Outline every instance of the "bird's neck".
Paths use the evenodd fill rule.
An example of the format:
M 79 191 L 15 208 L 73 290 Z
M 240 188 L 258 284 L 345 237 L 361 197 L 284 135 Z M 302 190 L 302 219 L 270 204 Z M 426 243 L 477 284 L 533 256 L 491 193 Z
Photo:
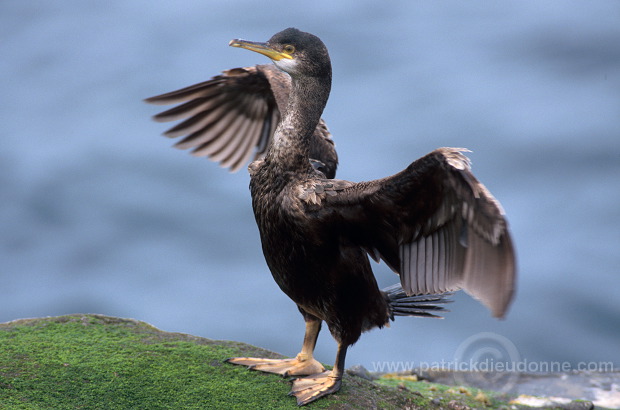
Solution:
M 277 164 L 284 171 L 299 171 L 309 169 L 311 166 L 308 160 L 311 138 L 318 123 L 328 99 L 331 86 L 331 75 L 322 77 L 308 77 L 292 78 L 292 88 L 288 101 L 286 110 L 281 121 L 276 129 L 273 142 L 267 154 L 267 160 Z

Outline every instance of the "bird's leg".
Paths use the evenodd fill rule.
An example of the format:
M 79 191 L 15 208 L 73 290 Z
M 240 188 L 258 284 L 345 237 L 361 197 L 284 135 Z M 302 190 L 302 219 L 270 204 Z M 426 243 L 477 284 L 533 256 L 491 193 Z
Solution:
M 333 370 L 327 371 L 302 378 L 295 379 L 290 394 L 297 398 L 297 404 L 301 406 L 309 403 L 327 395 L 337 392 L 340 388 L 344 371 L 345 356 L 349 345 L 343 343 L 339 343 L 337 355 Z
M 246 357 L 230 358 L 226 362 L 239 365 L 246 365 L 251 369 L 266 372 L 280 374 L 284 376 L 297 376 L 310 375 L 323 372 L 325 368 L 317 360 L 313 358 L 313 353 L 321 326 L 321 320 L 304 315 L 306 322 L 306 328 L 303 345 L 301 351 L 295 358 L 287 359 L 275 359 Z

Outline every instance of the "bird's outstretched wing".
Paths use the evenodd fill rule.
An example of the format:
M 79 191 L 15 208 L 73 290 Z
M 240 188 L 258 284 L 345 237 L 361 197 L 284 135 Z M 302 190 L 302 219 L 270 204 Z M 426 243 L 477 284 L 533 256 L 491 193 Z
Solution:
M 254 67 L 229 69 L 208 81 L 164 94 L 147 98 L 146 102 L 160 105 L 181 104 L 154 116 L 154 120 L 162 122 L 184 120 L 164 133 L 170 138 L 185 137 L 174 146 L 181 149 L 192 149 L 192 154 L 198 156 L 206 156 L 235 172 L 249 161 L 254 152 L 254 159 L 260 159 L 265 153 L 272 139 L 276 127 L 287 104 L 291 85 L 290 77 L 272 65 L 258 65 Z M 313 164 L 329 178 L 334 178 L 337 166 L 337 157 L 333 141 L 325 123 L 322 119 L 314 132 L 310 153 Z
M 368 182 L 354 183 L 338 180 L 317 180 L 314 186 L 302 187 L 300 196 L 307 204 L 308 216 L 318 218 L 332 229 L 336 227 L 347 240 L 363 248 L 376 260 L 383 259 L 400 277 L 402 286 L 408 295 L 437 293 L 463 289 L 490 309 L 494 316 L 503 317 L 514 293 L 516 271 L 514 250 L 504 213 L 499 203 L 471 172 L 469 160 L 462 153 L 463 149 L 440 148 L 414 162 L 404 170 L 393 176 Z

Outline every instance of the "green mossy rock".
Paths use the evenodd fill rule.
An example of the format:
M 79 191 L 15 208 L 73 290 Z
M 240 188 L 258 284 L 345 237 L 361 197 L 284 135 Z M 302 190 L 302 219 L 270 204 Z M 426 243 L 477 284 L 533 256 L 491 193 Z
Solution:
M 144 322 L 97 315 L 77 314 L 57 317 L 17 320 L 0 325 L 0 409 L 257 409 L 297 409 L 295 398 L 287 396 L 291 386 L 288 380 L 277 375 L 251 371 L 243 367 L 223 363 L 226 358 L 238 356 L 283 357 L 275 353 L 239 342 L 212 340 L 185 334 L 164 332 Z M 512 409 L 525 407 L 507 403 L 508 397 L 495 393 L 418 381 L 411 375 L 385 375 L 375 382 L 347 374 L 340 392 L 309 404 L 306 408 L 349 409 L 454 409 L 488 408 Z
M 241 356 L 282 357 L 277 354 L 242 343 L 212 340 L 183 334 L 163 332 L 143 322 L 96 315 L 75 315 L 48 318 L 19 320 L 0 325 L 0 409 L 204 409 L 297 408 L 295 398 L 287 396 L 291 386 L 288 380 L 277 375 L 248 371 L 245 367 L 229 365 L 223 362 L 228 357 Z M 346 376 L 341 392 L 311 404 L 307 408 L 419 408 L 429 402 L 410 391 L 380 385 L 357 377 Z

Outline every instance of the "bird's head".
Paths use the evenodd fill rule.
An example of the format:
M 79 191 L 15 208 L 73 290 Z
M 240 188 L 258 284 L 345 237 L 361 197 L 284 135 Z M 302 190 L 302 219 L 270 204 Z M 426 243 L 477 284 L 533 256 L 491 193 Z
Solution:
M 327 49 L 323 42 L 316 36 L 309 33 L 303 32 L 295 28 L 287 28 L 271 37 L 266 43 L 248 41 L 239 39 L 235 39 L 230 41 L 229 45 L 233 47 L 239 47 L 260 53 L 270 58 L 277 67 L 294 77 L 299 76 L 320 77 L 331 76 L 331 65 Z

